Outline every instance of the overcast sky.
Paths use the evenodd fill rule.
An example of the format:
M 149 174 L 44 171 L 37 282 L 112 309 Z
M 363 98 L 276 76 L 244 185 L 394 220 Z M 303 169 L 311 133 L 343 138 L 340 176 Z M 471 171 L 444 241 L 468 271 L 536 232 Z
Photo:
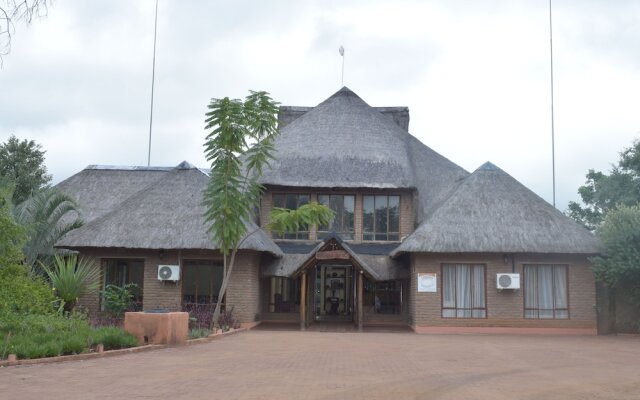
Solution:
M 340 44 L 345 47 L 345 84 L 372 106 L 409 106 L 411 118 L 410 132 L 436 151 L 471 172 L 489 159 L 548 201 L 552 200 L 548 1 L 543 0 L 519 1 L 478 0 L 460 1 L 197 1 L 159 0 L 154 119 L 151 165 L 173 166 L 185 159 L 199 166 L 207 166 L 202 153 L 204 112 L 210 97 L 244 97 L 249 89 L 268 91 L 284 105 L 314 106 L 340 89 Z M 38 141 L 46 151 L 46 165 L 57 183 L 90 164 L 146 165 L 155 0 L 126 0 L 110 1 L 56 0 L 46 16 L 27 27 L 19 26 L 0 72 L 0 142 L 13 135 Z M 553 5 L 557 203 L 561 210 L 578 197 L 576 192 L 589 168 L 606 170 L 640 133 L 640 1 L 555 0 Z

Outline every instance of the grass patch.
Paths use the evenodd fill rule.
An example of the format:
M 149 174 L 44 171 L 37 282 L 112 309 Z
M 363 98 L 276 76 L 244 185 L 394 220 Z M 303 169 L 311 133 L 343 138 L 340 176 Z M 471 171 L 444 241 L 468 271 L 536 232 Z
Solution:
M 74 315 L 66 317 L 55 315 L 28 315 L 20 316 L 13 314 L 0 316 L 0 341 L 0 359 L 6 359 L 9 354 L 16 354 L 19 359 L 27 359 L 85 353 L 93 349 L 100 343 L 104 344 L 105 350 L 133 347 L 138 345 L 136 338 L 122 329 L 113 327 L 92 328 L 84 317 Z

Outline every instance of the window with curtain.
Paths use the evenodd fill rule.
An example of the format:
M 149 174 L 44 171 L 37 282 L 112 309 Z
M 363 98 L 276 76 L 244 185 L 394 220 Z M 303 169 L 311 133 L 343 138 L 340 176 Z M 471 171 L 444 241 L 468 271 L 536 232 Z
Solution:
M 399 229 L 400 205 L 400 196 L 394 195 L 389 196 L 385 195 L 378 195 L 374 196 L 366 195 L 363 198 L 363 240 L 370 241 L 398 241 L 400 237 Z
M 525 318 L 539 319 L 565 319 L 569 318 L 568 304 L 567 269 L 567 265 L 524 265 L 524 314 Z
M 318 195 L 318 203 L 329 207 L 335 214 L 333 221 L 327 225 L 322 225 L 318 227 L 318 238 L 323 239 L 330 232 L 337 232 L 343 239 L 350 240 L 354 240 L 354 216 L 355 196 L 351 195 Z
M 449 318 L 486 318 L 487 314 L 486 310 L 485 291 L 485 265 L 479 264 L 443 264 L 442 269 L 442 316 Z
M 187 261 L 183 264 L 182 281 L 182 288 L 183 306 L 187 307 L 199 305 L 213 305 L 217 302 L 223 278 L 223 265 L 215 265 L 210 261 Z
M 269 312 L 289 313 L 290 312 L 299 312 L 300 296 L 299 279 L 291 279 L 283 277 L 270 277 L 270 284 L 269 307 Z
M 308 194 L 294 194 L 289 193 L 285 194 L 273 194 L 273 207 L 282 208 L 292 210 L 296 210 L 301 206 L 309 203 L 310 197 Z M 273 232 L 273 237 L 279 239 L 294 239 L 305 240 L 309 239 L 309 231 L 308 226 L 301 226 L 297 232 L 288 232 L 281 235 Z

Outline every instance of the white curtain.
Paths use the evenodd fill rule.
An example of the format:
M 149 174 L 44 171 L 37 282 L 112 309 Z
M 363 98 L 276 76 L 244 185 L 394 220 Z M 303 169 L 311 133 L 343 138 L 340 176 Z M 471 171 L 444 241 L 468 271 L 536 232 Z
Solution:
M 485 302 L 485 295 L 484 291 L 485 287 L 485 270 L 483 265 L 473 265 L 473 301 L 472 305 L 474 309 L 472 312 L 472 317 L 477 318 L 482 318 L 486 317 Z M 478 310 L 478 308 L 482 308 L 484 310 Z
M 568 318 L 568 314 L 567 277 L 567 267 L 563 265 L 555 265 L 554 268 L 554 285 L 555 311 L 555 317 L 564 319 Z
M 471 317 L 472 300 L 471 295 L 471 266 L 463 264 L 458 264 L 456 267 L 456 273 L 457 277 L 456 282 L 456 288 L 457 316 L 459 318 L 467 318 Z
M 443 268 L 443 317 L 456 317 L 456 312 L 454 308 L 456 307 L 455 294 L 455 265 L 445 265 Z
M 525 302 L 525 318 L 530 318 L 551 319 L 555 318 L 562 319 L 568 318 L 567 267 L 564 265 L 525 265 L 524 270 Z

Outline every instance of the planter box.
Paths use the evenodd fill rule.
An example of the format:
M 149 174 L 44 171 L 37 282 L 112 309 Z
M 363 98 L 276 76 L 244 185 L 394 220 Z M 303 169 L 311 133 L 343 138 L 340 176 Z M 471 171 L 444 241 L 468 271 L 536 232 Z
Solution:
M 182 344 L 186 343 L 188 336 L 189 313 L 184 312 L 148 313 L 142 312 L 125 312 L 124 329 L 135 336 L 140 344 Z

